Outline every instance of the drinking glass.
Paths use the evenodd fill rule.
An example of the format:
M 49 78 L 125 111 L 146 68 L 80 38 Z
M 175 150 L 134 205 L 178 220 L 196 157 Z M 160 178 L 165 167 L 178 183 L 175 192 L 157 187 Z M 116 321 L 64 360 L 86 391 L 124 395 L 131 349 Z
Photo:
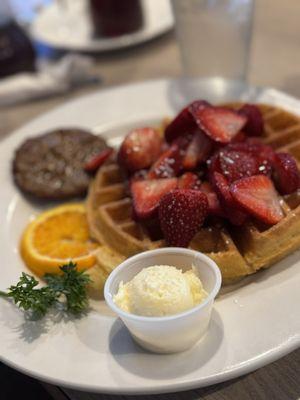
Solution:
M 246 80 L 251 39 L 254 7 L 254 0 L 172 0 L 177 32 L 181 53 L 185 75 L 196 77 L 219 77 L 237 80 Z

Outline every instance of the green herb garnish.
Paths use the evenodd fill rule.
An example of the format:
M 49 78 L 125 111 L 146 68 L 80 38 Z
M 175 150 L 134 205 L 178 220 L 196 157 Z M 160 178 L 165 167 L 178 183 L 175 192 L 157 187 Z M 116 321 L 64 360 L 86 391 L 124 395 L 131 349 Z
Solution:
M 34 318 L 40 318 L 44 316 L 51 307 L 56 307 L 76 315 L 80 314 L 87 309 L 88 305 L 87 286 L 90 281 L 89 276 L 84 272 L 79 272 L 76 268 L 76 264 L 71 262 L 59 267 L 62 272 L 62 275 L 47 274 L 43 277 L 47 285 L 40 288 L 35 288 L 39 283 L 34 277 L 23 272 L 17 284 L 10 286 L 7 292 L 0 291 L 0 296 L 11 298 L 17 306 L 27 312 L 31 313 Z

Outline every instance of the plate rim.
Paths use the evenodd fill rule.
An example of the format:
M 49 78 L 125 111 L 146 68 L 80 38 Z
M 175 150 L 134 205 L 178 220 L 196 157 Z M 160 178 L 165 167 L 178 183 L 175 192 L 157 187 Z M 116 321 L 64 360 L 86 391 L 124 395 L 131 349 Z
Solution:
M 137 389 L 128 389 L 116 388 L 112 389 L 108 386 L 103 386 L 100 388 L 95 385 L 86 385 L 71 383 L 59 378 L 57 379 L 50 378 L 41 373 L 33 373 L 24 367 L 21 367 L 15 363 L 3 358 L 0 354 L 0 361 L 12 368 L 31 377 L 53 385 L 75 390 L 84 391 L 94 393 L 99 393 L 115 395 L 154 395 L 181 392 L 203 388 L 244 376 L 278 360 L 283 357 L 296 350 L 300 347 L 300 336 L 299 341 L 295 340 L 295 344 L 287 348 L 283 346 L 280 351 L 273 352 L 255 359 L 255 362 L 250 362 L 238 368 L 229 370 L 205 379 L 195 380 L 192 384 L 188 382 L 184 383 L 174 383 L 161 387 L 161 385 L 157 391 L 154 387 L 152 388 L 147 387 L 145 388 L 141 387 Z

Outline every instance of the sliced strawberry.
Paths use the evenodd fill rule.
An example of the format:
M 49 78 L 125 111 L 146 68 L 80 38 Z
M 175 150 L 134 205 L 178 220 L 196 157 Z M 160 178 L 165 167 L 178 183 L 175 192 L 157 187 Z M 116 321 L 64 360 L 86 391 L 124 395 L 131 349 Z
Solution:
M 191 113 L 191 110 L 198 109 L 202 108 L 209 105 L 206 101 L 201 100 L 197 100 L 192 103 L 183 109 L 171 122 L 165 129 L 165 138 L 167 142 L 173 142 L 177 138 L 183 135 L 193 132 L 197 127 L 194 119 Z
M 261 155 L 257 155 L 256 159 L 257 158 L 259 165 L 258 170 L 259 168 L 259 174 L 262 174 L 271 177 L 272 171 L 272 164 L 269 158 L 268 160 L 262 153 Z
M 185 170 L 190 170 L 195 169 L 198 164 L 206 161 L 210 154 L 213 146 L 211 139 L 205 135 L 201 130 L 197 130 L 194 134 L 190 142 L 187 147 L 185 154 L 182 161 L 182 165 Z
M 177 189 L 163 196 L 159 205 L 159 219 L 161 228 L 165 239 L 170 246 L 187 247 L 192 239 L 203 223 L 208 213 L 208 203 L 206 195 L 200 191 L 184 189 Z
M 212 105 L 211 104 L 204 100 L 197 100 L 193 102 L 188 106 L 189 111 L 193 118 L 195 122 L 196 127 L 198 127 L 197 119 L 196 116 L 200 114 L 202 110 L 212 107 Z
M 153 163 L 159 156 L 161 151 L 162 145 L 162 140 L 161 136 L 157 130 L 150 128 L 146 127 L 133 130 L 126 136 L 120 148 L 118 155 L 118 160 L 128 171 L 133 172 L 142 169 L 150 167 Z
M 201 181 L 197 175 L 191 172 L 185 172 L 178 180 L 178 188 L 183 189 L 188 189 L 199 190 L 201 186 Z
M 200 190 L 204 193 L 206 194 L 208 200 L 209 214 L 215 216 L 224 216 L 224 213 L 222 209 L 218 198 L 216 193 L 213 189 L 211 184 L 210 183 L 206 181 L 201 184 Z
M 213 175 L 215 172 L 219 172 L 219 173 L 223 172 L 221 170 L 219 154 L 219 151 L 218 151 L 213 154 L 213 156 L 208 160 L 207 160 L 208 176 L 210 182 L 214 181 L 213 180 Z
M 247 121 L 246 117 L 241 115 L 234 111 L 226 108 L 220 107 L 214 107 L 205 107 L 201 109 L 196 111 L 191 110 L 191 113 L 200 129 L 201 129 L 213 140 L 217 142 L 223 143 L 227 143 L 231 141 L 242 129 L 245 125 Z
M 300 188 L 300 175 L 298 167 L 296 162 L 294 158 L 290 154 L 286 153 L 276 153 L 275 156 L 273 165 L 274 169 L 274 173 L 273 176 L 276 188 L 278 189 L 281 194 L 289 194 L 294 192 Z
M 130 181 L 131 183 L 135 181 L 145 180 L 148 179 L 148 170 L 144 169 L 134 172 L 130 177 Z
M 244 224 L 245 220 L 247 219 L 247 215 L 242 211 L 239 208 L 233 197 L 230 192 L 230 188 L 227 179 L 221 174 L 216 171 L 213 175 L 213 186 L 215 190 L 226 218 L 234 225 L 240 225 Z
M 267 158 L 271 160 L 273 159 L 275 153 L 272 147 L 263 143 L 260 139 L 254 138 L 248 138 L 243 142 L 232 142 L 230 143 L 225 147 L 231 150 L 245 151 L 250 153 L 254 155 L 261 154 Z
M 178 182 L 177 178 L 172 178 L 168 179 L 164 179 L 137 181 L 132 182 L 130 189 L 133 201 L 133 205 L 134 213 L 137 219 L 142 219 L 149 218 L 154 216 L 157 210 L 159 202 L 162 196 L 176 188 Z
M 246 104 L 241 108 L 238 110 L 239 114 L 244 116 L 247 117 L 247 122 L 244 128 L 245 133 L 249 136 L 261 136 L 263 132 L 264 128 L 264 123 L 262 115 L 260 109 L 256 106 L 252 104 Z
M 237 143 L 244 142 L 247 138 L 246 134 L 242 131 L 241 131 L 235 136 L 234 136 L 231 142 L 232 143 Z
M 237 143 L 231 143 L 226 146 L 227 149 L 238 151 L 243 151 L 249 153 L 257 159 L 259 165 L 258 168 L 260 173 L 265 175 L 270 176 L 272 171 L 272 166 L 274 161 L 275 153 L 272 147 L 263 143 L 259 140 L 255 138 L 249 138 L 245 142 Z
M 238 150 L 230 150 L 229 145 L 222 148 L 214 154 L 212 158 L 208 162 L 209 179 L 211 180 L 213 172 L 218 172 L 223 174 L 230 183 L 245 176 L 249 176 L 257 174 L 261 172 L 259 170 L 260 164 L 256 158 L 249 153 L 244 151 Z M 239 145 L 241 143 L 235 143 Z
M 230 183 L 234 181 L 243 177 L 255 175 L 259 173 L 259 164 L 256 158 L 249 153 L 242 151 L 228 150 L 225 148 L 219 152 L 220 168 L 222 173 L 227 179 Z
M 148 179 L 167 178 L 177 176 L 182 168 L 182 151 L 178 143 L 174 142 L 166 151 L 165 150 L 152 166 L 149 171 L 148 175 Z
M 284 215 L 280 206 L 279 198 L 271 180 L 267 177 L 263 175 L 250 176 L 252 177 L 243 178 L 231 184 L 230 189 L 231 194 L 240 206 L 256 218 L 268 224 L 277 224 L 284 216 Z
M 103 150 L 99 153 L 90 159 L 84 166 L 84 170 L 88 172 L 94 172 L 101 166 L 102 166 L 105 161 L 112 155 L 113 151 L 114 150 L 109 148 Z
M 193 118 L 190 113 L 188 109 L 188 107 L 186 107 L 174 118 L 166 128 L 165 131 L 165 140 L 170 143 L 182 135 L 184 135 L 187 133 L 193 132 L 197 127 Z

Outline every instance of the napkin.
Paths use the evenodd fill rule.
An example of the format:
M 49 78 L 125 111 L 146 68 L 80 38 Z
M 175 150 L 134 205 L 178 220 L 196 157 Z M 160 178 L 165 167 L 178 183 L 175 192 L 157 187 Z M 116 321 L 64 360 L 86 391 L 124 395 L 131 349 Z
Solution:
M 0 80 L 0 106 L 8 106 L 18 103 L 46 97 L 64 93 L 77 86 L 89 83 L 93 83 L 99 81 L 98 77 L 91 71 L 93 63 L 91 57 L 73 54 L 69 54 L 55 62 L 39 62 L 37 72 L 31 73 L 20 73 Z

